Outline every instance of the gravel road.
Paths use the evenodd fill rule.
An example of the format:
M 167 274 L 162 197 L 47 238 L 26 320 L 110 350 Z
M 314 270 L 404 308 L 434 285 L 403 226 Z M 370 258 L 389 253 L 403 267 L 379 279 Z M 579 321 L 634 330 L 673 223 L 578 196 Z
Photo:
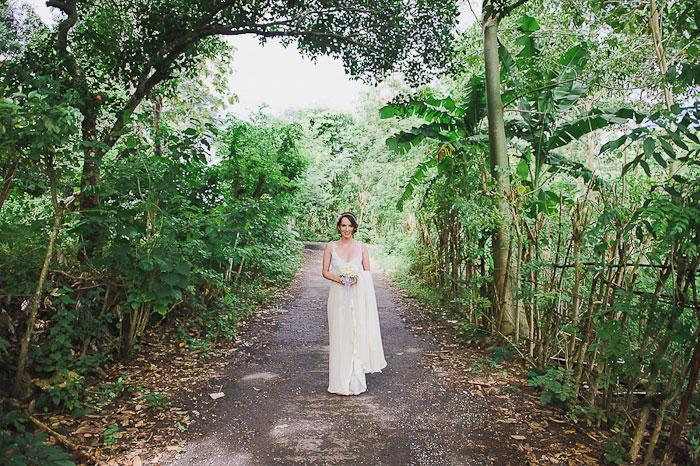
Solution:
M 306 244 L 304 266 L 290 286 L 288 299 L 279 301 L 268 311 L 266 320 L 259 322 L 258 345 L 253 357 L 230 364 L 218 379 L 225 396 L 217 400 L 193 429 L 193 438 L 184 446 L 184 452 L 174 456 L 169 465 L 265 465 L 282 464 L 421 465 L 490 464 L 485 449 L 492 441 L 483 428 L 487 410 L 482 401 L 454 388 L 449 375 L 432 366 L 428 355 L 440 350 L 425 340 L 412 334 L 402 318 L 403 303 L 400 296 L 386 284 L 380 273 L 373 272 L 376 289 L 385 354 L 388 364 L 382 373 L 367 375 L 368 391 L 358 396 L 344 397 L 327 393 L 328 342 L 326 304 L 329 283 L 321 277 L 322 244 Z

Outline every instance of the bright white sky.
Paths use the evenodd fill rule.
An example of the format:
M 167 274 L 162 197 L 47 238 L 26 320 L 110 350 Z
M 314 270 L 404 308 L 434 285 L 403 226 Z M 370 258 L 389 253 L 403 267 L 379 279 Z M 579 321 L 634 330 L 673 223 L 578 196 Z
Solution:
M 263 104 L 268 106 L 264 113 L 280 114 L 289 109 L 315 107 L 321 107 L 350 112 L 356 107 L 363 92 L 367 86 L 358 81 L 351 80 L 345 73 L 341 61 L 328 57 L 319 57 L 315 63 L 299 54 L 294 45 L 284 48 L 276 41 L 268 41 L 263 47 L 254 36 L 240 36 L 227 39 L 237 50 L 234 56 L 232 73 L 229 82 L 229 90 L 238 96 L 239 102 L 230 108 L 240 118 L 246 118 Z M 10 3 L 29 3 L 45 23 L 53 22 L 51 9 L 45 5 L 45 0 L 10 0 Z M 465 1 L 460 18 L 460 23 L 466 26 L 475 20 Z M 61 18 L 61 14 L 53 13 L 56 18 Z M 475 5 L 482 2 L 471 0 Z
M 269 112 L 277 114 L 291 108 L 324 107 L 350 112 L 355 108 L 355 104 L 366 86 L 360 82 L 351 80 L 345 73 L 341 62 L 329 57 L 319 57 L 315 63 L 302 57 L 293 45 L 285 48 L 276 41 L 268 41 L 264 46 L 260 45 L 258 39 L 252 36 L 240 36 L 227 39 L 237 50 L 234 55 L 233 68 L 229 82 L 229 89 L 238 96 L 241 102 L 231 108 L 240 118 L 256 110 L 263 103 L 269 105 Z

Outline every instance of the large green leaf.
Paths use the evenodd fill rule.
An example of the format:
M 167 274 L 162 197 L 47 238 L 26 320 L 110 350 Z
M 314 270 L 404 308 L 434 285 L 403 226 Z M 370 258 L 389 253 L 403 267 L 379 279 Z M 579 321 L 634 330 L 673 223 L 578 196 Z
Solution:
M 555 107 L 560 111 L 566 111 L 586 93 L 587 87 L 578 80 L 578 77 L 584 69 L 589 57 L 589 52 L 586 44 L 582 43 L 571 48 L 556 62 L 563 68 L 554 79 L 558 84 L 552 90 L 552 100 Z
M 402 194 L 397 202 L 397 209 L 402 210 L 404 202 L 412 196 L 416 187 L 424 178 L 429 168 L 433 167 L 437 165 L 435 158 L 431 156 L 419 164 L 412 175 L 406 183 Z
M 472 76 L 465 90 L 464 103 L 459 106 L 452 98 L 439 99 L 431 97 L 420 101 L 413 101 L 407 104 L 391 104 L 384 107 L 380 110 L 380 118 L 390 118 L 394 117 L 405 118 L 416 116 L 423 119 L 429 123 L 403 131 L 387 139 L 386 143 L 391 149 L 403 154 L 427 138 L 443 144 L 449 143 L 452 148 L 460 148 L 473 143 L 478 139 L 476 132 L 481 122 L 486 115 L 485 86 L 484 76 Z M 435 158 L 437 154 L 431 153 L 416 169 L 404 186 L 404 190 L 397 203 L 398 208 L 401 209 L 404 201 L 412 195 L 416 187 L 423 179 L 428 168 L 436 165 Z M 438 176 L 442 175 L 449 163 L 443 159 Z
M 413 147 L 417 145 L 426 138 L 433 139 L 444 143 L 454 141 L 456 134 L 460 132 L 458 128 L 453 124 L 442 124 L 430 123 L 419 127 L 403 131 L 394 136 L 387 138 L 386 143 L 391 149 L 399 153 L 405 153 Z
M 517 70 L 516 62 L 506 47 L 502 45 L 499 45 L 499 60 L 501 68 L 501 82 L 504 78 L 514 76 Z
M 524 46 L 523 47 L 516 57 L 526 58 L 530 58 L 534 57 L 539 54 L 539 50 L 537 47 L 533 37 L 529 35 L 524 35 L 516 39 L 515 44 Z
M 462 115 L 463 111 L 457 108 L 452 99 L 444 99 L 442 100 L 431 98 L 423 101 L 413 101 L 406 104 L 388 104 L 380 109 L 380 117 L 384 119 L 393 117 L 406 118 L 416 116 L 430 122 L 439 122 L 448 123 L 454 120 L 454 118 Z
M 598 109 L 596 108 L 577 118 L 561 125 L 557 128 L 549 139 L 548 144 L 549 151 L 563 146 L 591 132 L 611 125 L 627 123 L 631 120 L 638 122 L 643 121 L 644 115 L 630 108 L 620 108 Z
M 421 101 L 413 101 L 407 104 L 390 104 L 380 109 L 380 116 L 385 119 L 394 117 L 405 118 L 416 116 L 428 122 L 415 128 L 403 131 L 387 139 L 386 143 L 391 149 L 400 153 L 404 153 L 427 138 L 444 143 L 448 142 L 455 143 L 459 140 L 473 135 L 486 114 L 485 90 L 484 78 L 480 76 L 473 76 L 470 80 L 465 93 L 465 101 L 463 105 L 457 105 L 452 98 L 439 99 L 431 97 Z
M 582 178 L 587 183 L 591 182 L 594 189 L 599 189 L 607 184 L 598 177 L 594 177 L 594 173 L 582 164 L 552 152 L 549 152 L 544 155 L 544 160 L 549 167 L 549 171 L 561 171 L 575 178 Z
M 540 27 L 536 19 L 526 14 L 524 14 L 517 22 L 523 32 L 531 33 L 540 29 Z
M 474 134 L 479 124 L 486 117 L 486 102 L 485 77 L 474 75 L 470 80 L 466 90 L 463 116 L 465 132 L 470 135 Z

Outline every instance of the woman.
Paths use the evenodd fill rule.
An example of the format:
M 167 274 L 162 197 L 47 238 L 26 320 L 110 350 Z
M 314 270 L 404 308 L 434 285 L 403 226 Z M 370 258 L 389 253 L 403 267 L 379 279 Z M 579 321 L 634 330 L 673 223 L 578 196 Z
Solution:
M 327 309 L 329 325 L 330 352 L 329 357 L 329 392 L 344 395 L 357 395 L 367 390 L 365 373 L 379 372 L 386 366 L 381 339 L 375 293 L 370 271 L 370 259 L 365 245 L 352 239 L 358 224 L 353 213 L 345 212 L 338 217 L 337 226 L 340 236 L 339 241 L 329 242 L 325 248 L 323 262 L 323 277 L 334 282 L 330 285 Z

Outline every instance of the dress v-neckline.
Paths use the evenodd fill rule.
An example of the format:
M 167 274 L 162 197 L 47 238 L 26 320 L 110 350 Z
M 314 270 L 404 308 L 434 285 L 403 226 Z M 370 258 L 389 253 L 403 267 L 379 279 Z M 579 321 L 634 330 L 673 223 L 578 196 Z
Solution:
M 334 247 L 332 252 L 337 258 L 343 262 L 347 263 L 351 263 L 359 257 L 361 258 L 362 255 L 361 248 L 358 242 L 354 243 L 359 247 L 357 248 L 361 250 L 359 255 L 357 254 L 353 256 L 350 260 L 345 260 L 337 254 L 336 255 L 338 242 L 337 241 L 334 243 Z

